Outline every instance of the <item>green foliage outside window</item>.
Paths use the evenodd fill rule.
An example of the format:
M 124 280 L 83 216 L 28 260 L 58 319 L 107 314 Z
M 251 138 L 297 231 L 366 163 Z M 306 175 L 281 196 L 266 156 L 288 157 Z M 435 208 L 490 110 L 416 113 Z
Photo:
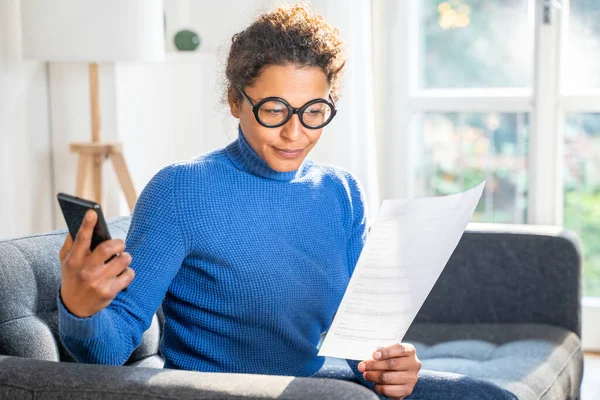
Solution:
M 564 213 L 565 227 L 578 232 L 583 244 L 584 265 L 583 267 L 584 271 L 583 290 L 585 295 L 589 296 L 600 297 L 600 187 L 596 187 L 595 191 L 590 191 L 582 193 L 574 190 L 567 190 L 565 193 L 565 204 Z

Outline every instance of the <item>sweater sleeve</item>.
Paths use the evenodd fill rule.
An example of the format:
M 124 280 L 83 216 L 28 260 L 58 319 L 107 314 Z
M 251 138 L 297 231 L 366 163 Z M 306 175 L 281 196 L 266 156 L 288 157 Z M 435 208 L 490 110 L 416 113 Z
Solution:
M 131 268 L 135 271 L 136 275 L 127 290 L 120 292 L 108 307 L 88 318 L 78 318 L 67 310 L 58 295 L 59 321 L 59 332 L 61 341 L 78 362 L 114 365 L 123 365 L 141 341 L 142 335 L 149 327 L 153 316 L 159 307 L 172 280 L 177 273 L 186 255 L 186 248 L 174 205 L 174 184 L 176 167 L 171 166 L 163 169 L 154 176 L 141 193 L 135 207 L 126 241 L 126 249 L 132 256 Z

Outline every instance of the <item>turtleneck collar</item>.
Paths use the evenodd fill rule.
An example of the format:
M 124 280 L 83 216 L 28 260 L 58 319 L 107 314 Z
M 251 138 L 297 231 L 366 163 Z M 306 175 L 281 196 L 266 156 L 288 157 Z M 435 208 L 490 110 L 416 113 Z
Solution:
M 301 176 L 304 164 L 302 164 L 298 170 L 287 172 L 280 172 L 273 169 L 259 156 L 247 141 L 240 127 L 238 127 L 238 136 L 237 140 L 229 144 L 225 149 L 228 156 L 235 166 L 241 170 L 258 176 L 274 180 L 289 181 Z

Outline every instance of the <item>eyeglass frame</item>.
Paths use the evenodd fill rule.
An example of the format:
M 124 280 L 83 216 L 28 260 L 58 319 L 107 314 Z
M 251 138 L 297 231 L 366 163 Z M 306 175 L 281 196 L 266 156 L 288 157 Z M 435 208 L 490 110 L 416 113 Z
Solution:
M 268 97 L 261 100 L 255 105 L 250 99 L 243 89 L 238 89 L 247 102 L 251 105 L 253 113 L 257 122 L 261 125 L 268 128 L 276 128 L 284 125 L 292 118 L 294 114 L 298 115 L 301 124 L 308 129 L 321 129 L 330 123 L 337 113 L 334 101 L 330 93 L 329 98 L 331 102 L 321 98 L 312 100 L 297 109 L 293 107 L 284 99 L 280 97 Z M 261 106 L 270 101 L 276 101 L 280 102 L 288 108 L 288 116 L 280 123 L 271 125 L 267 124 L 260 120 L 258 113 Z M 331 114 L 327 121 L 321 125 L 314 127 L 307 125 L 304 121 L 301 115 L 306 111 L 306 109 L 312 105 L 319 103 L 326 103 L 331 109 Z

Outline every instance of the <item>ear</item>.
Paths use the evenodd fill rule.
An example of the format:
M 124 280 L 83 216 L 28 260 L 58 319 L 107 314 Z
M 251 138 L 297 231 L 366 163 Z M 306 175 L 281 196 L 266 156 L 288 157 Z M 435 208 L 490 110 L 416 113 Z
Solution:
M 233 117 L 239 119 L 240 113 L 240 111 L 239 100 L 234 91 L 233 88 L 229 88 L 228 91 L 228 102 L 230 107 L 230 111 Z

